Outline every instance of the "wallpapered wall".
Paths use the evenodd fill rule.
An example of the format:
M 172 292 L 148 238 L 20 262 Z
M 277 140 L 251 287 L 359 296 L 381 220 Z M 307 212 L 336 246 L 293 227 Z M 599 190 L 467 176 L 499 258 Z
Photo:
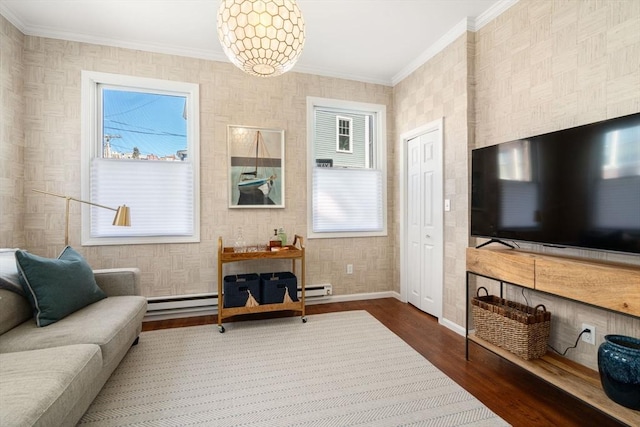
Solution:
M 479 147 L 633 113 L 640 111 L 640 2 L 634 0 L 612 1 L 543 1 L 522 0 L 476 33 L 476 142 Z M 597 370 L 597 347 L 607 333 L 614 333 L 638 336 L 640 319 L 617 314 L 533 292 L 525 292 L 531 305 L 543 303 L 552 314 L 552 330 L 550 343 L 556 348 L 563 350 L 574 343 L 583 322 L 596 326 L 596 347 L 581 342 L 577 349 L 569 351 L 568 357 Z M 636 264 L 640 264 L 640 257 L 593 251 L 557 250 L 527 245 L 529 250 Z M 512 289 L 507 298 L 525 302 L 519 289 Z
M 445 213 L 445 276 L 444 317 L 460 325 L 465 324 L 465 248 L 469 245 L 468 230 L 468 149 L 480 147 L 640 111 L 640 2 L 634 0 L 608 1 L 585 0 L 553 1 L 522 0 L 478 31 L 459 38 L 394 88 L 396 142 L 401 134 L 444 116 L 445 143 L 445 198 L 452 199 L 452 211 Z M 563 350 L 574 343 L 583 321 L 596 326 L 596 344 L 602 342 L 606 333 L 636 335 L 640 327 L 640 319 L 621 315 L 533 292 L 527 291 L 529 304 L 543 303 L 552 314 L 552 346 Z M 640 257 L 592 251 L 566 250 L 557 253 L 640 265 Z M 597 346 L 579 345 L 577 349 L 569 352 L 566 356 L 597 370 Z M 525 303 L 519 288 L 511 288 L 506 297 Z M 553 253 L 551 249 L 523 244 L 524 249 Z
M 400 150 L 401 135 L 439 118 L 444 118 L 443 128 L 444 132 L 444 199 L 451 199 L 451 210 L 444 213 L 444 274 L 443 317 L 459 325 L 465 325 L 465 298 L 464 293 L 465 261 L 465 250 L 469 243 L 468 228 L 468 175 L 466 159 L 473 136 L 468 134 L 469 111 L 472 107 L 469 89 L 472 65 L 469 60 L 473 51 L 474 33 L 466 33 L 444 49 L 416 71 L 394 87 L 394 103 L 396 110 L 396 151 Z M 400 220 L 399 208 L 396 212 L 396 223 Z M 395 192 L 396 205 L 399 199 L 399 192 Z M 397 170 L 402 159 L 396 159 Z M 399 257 L 396 257 L 396 266 L 400 265 Z
M 0 90 L 2 94 L 0 100 L 0 246 L 20 247 L 25 245 L 24 233 L 23 210 L 24 149 L 24 131 L 23 118 L 24 114 L 23 89 L 23 52 L 22 48 L 24 39 L 22 33 L 6 21 L 4 17 L 0 16 Z
M 263 79 L 247 76 L 231 64 L 37 37 L 25 36 L 23 64 L 24 87 L 24 167 L 16 166 L 9 175 L 12 182 L 24 182 L 24 208 L 19 197 L 13 202 L 3 197 L 3 212 L 12 208 L 21 219 L 6 227 L 24 228 L 25 239 L 20 239 L 19 233 L 5 232 L 2 237 L 1 246 L 23 246 L 34 253 L 46 256 L 57 256 L 63 245 L 64 223 L 64 200 L 34 193 L 30 189 L 35 188 L 78 197 L 80 193 L 80 154 L 81 70 L 88 70 L 199 83 L 200 87 L 201 183 L 201 242 L 197 244 L 140 245 L 80 247 L 80 203 L 71 203 L 70 243 L 84 254 L 94 268 L 134 266 L 142 270 L 142 291 L 145 296 L 164 296 L 217 291 L 217 236 L 224 236 L 226 246 L 231 246 L 238 226 L 242 226 L 247 242 L 267 242 L 272 229 L 283 226 L 291 239 L 296 234 L 306 235 L 306 96 L 343 99 L 387 105 L 389 138 L 393 135 L 391 87 L 297 73 L 289 73 L 275 79 Z M 228 209 L 227 182 L 227 124 L 285 129 L 286 144 L 286 209 Z M 388 238 L 320 240 L 307 241 L 307 283 L 333 283 L 335 295 L 393 290 L 392 244 Z M 262 271 L 290 268 L 290 263 L 278 265 L 232 265 L 225 273 L 241 270 Z M 12 162 L 22 147 L 18 143 L 1 152 Z M 9 109 L 19 115 L 18 98 L 6 101 Z M 18 33 L 3 17 L 3 32 Z M 346 275 L 345 266 L 348 262 L 354 264 L 354 275 Z M 393 165 L 393 144 L 389 143 L 388 157 Z M 18 51 L 21 41 L 19 37 L 14 45 Z M 19 187 L 15 194 L 23 194 Z

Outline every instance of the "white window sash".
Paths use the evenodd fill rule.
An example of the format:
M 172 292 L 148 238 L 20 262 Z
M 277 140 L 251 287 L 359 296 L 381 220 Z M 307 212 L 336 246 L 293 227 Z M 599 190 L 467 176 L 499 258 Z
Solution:
M 387 177 L 386 105 L 314 97 L 307 97 L 307 235 L 308 239 L 327 238 L 368 237 L 387 236 Z M 353 114 L 363 115 L 372 118 L 371 133 L 366 139 L 371 146 L 366 148 L 371 156 L 371 161 L 367 168 L 320 168 L 316 167 L 317 111 L 331 112 L 338 116 L 347 116 Z M 330 211 L 329 205 L 339 203 L 340 209 L 333 209 L 333 215 L 343 214 L 342 218 L 343 222 L 340 226 L 336 224 L 331 225 L 326 221 Z M 331 187 L 322 179 L 334 176 L 343 177 Z M 343 231 L 316 231 L 322 229 L 345 230 Z M 372 215 L 377 215 L 375 221 L 371 220 Z M 346 218 L 350 218 L 349 224 L 345 224 Z M 357 201 L 365 195 L 366 200 Z M 325 176 L 319 169 L 327 171 Z
M 81 198 L 106 206 L 115 207 L 125 204 L 131 208 L 132 228 L 111 226 L 114 212 L 82 204 L 82 245 L 156 244 L 161 243 L 188 243 L 200 241 L 199 139 L 199 88 L 197 84 L 82 70 L 82 105 L 81 122 L 83 143 L 81 147 Z M 128 88 L 154 93 L 169 94 L 185 97 L 184 116 L 187 120 L 188 152 L 187 160 L 181 162 L 132 160 L 102 159 L 102 137 L 100 85 Z M 151 194 L 150 184 L 156 182 L 153 191 L 158 191 L 158 200 L 152 202 L 142 193 Z M 106 181 L 96 188 L 96 182 L 100 181 L 95 173 L 107 177 Z M 148 172 L 156 178 L 136 182 Z M 113 172 L 118 167 L 124 167 L 124 171 Z M 189 221 L 189 225 L 182 224 L 182 220 Z

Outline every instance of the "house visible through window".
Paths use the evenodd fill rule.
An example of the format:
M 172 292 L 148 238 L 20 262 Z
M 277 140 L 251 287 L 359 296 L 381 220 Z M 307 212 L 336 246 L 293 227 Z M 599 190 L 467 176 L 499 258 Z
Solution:
M 308 238 L 317 238 L 381 236 L 386 234 L 387 225 L 386 218 L 386 107 L 382 105 L 361 103 L 309 97 L 307 102 L 308 154 Z
M 101 73 L 83 72 L 83 136 L 84 134 L 82 188 L 84 198 L 101 205 L 110 206 L 128 205 L 131 209 L 132 227 L 111 227 L 112 213 L 104 209 L 89 207 L 82 213 L 82 243 L 89 244 L 166 243 L 199 241 L 199 179 L 198 86 L 194 84 L 157 80 Z
M 351 131 L 352 119 L 347 117 L 336 116 L 337 126 L 337 151 L 341 152 L 345 152 L 352 153 L 352 139 L 351 137 L 352 133 Z

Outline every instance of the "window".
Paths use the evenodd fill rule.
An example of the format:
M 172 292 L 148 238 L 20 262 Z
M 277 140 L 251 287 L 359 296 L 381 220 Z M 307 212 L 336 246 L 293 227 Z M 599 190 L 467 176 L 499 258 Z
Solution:
M 112 227 L 113 212 L 83 204 L 82 219 L 82 245 L 199 242 L 199 97 L 197 84 L 82 71 L 82 191 L 83 199 L 105 206 L 115 207 L 125 204 L 131 208 L 131 227 Z
M 352 125 L 352 118 L 339 116 L 336 116 L 336 128 L 337 132 L 336 143 L 336 151 L 340 152 L 351 153 L 353 152 L 352 147 L 351 129 Z
M 531 144 L 529 140 L 518 140 L 499 145 L 499 180 L 522 181 L 532 181 L 532 155 Z
M 629 212 L 637 212 L 637 208 L 640 204 L 640 143 L 640 128 L 636 126 L 623 128 L 607 132 L 605 138 L 601 141 L 602 151 L 600 159 L 601 163 L 601 178 L 595 182 L 595 194 L 593 202 L 591 223 L 602 230 L 640 229 L 640 217 Z
M 387 234 L 386 177 L 386 109 L 385 105 L 359 103 L 320 98 L 307 97 L 308 159 L 308 238 L 321 238 L 383 236 Z
M 640 128 L 636 126 L 618 129 L 608 132 L 602 142 L 603 151 L 602 172 L 602 179 L 612 179 L 633 176 L 640 176 Z
M 539 212 L 540 208 L 540 202 L 539 185 L 534 178 L 534 155 L 536 151 L 532 149 L 532 143 L 528 140 L 519 140 L 499 145 L 498 165 L 499 169 L 499 189 L 503 195 L 500 207 L 500 218 L 499 222 L 500 228 L 513 229 L 534 229 L 540 226 Z

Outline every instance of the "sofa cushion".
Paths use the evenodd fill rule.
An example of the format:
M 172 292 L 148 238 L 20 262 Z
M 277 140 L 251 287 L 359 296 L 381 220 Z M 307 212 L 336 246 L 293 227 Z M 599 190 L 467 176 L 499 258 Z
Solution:
M 32 318 L 33 316 L 31 307 L 26 297 L 4 289 L 0 289 L 0 334 L 3 334 L 18 325 Z
M 22 285 L 33 308 L 37 326 L 41 327 L 49 325 L 82 308 L 106 297 L 105 293 L 97 286 L 92 269 L 81 255 L 67 245 L 57 259 L 44 258 L 21 250 L 16 251 L 15 255 Z
M 20 282 L 18 270 L 16 265 L 15 252 L 19 249 L 0 248 L 0 289 L 6 289 L 24 296 L 24 291 Z
M 65 419 L 65 415 L 92 386 L 101 370 L 102 362 L 99 348 L 95 345 L 75 345 L 24 352 L 0 354 L 0 426 L 60 425 L 60 420 Z
M 117 296 L 103 299 L 79 310 L 59 321 L 44 328 L 37 327 L 34 322 L 26 322 L 19 325 L 0 336 L 0 353 L 14 352 L 77 344 L 95 344 L 100 346 L 102 354 L 103 364 L 108 364 L 118 357 L 123 346 L 128 348 L 139 334 L 143 318 L 146 312 L 147 303 L 146 298 L 139 296 Z

